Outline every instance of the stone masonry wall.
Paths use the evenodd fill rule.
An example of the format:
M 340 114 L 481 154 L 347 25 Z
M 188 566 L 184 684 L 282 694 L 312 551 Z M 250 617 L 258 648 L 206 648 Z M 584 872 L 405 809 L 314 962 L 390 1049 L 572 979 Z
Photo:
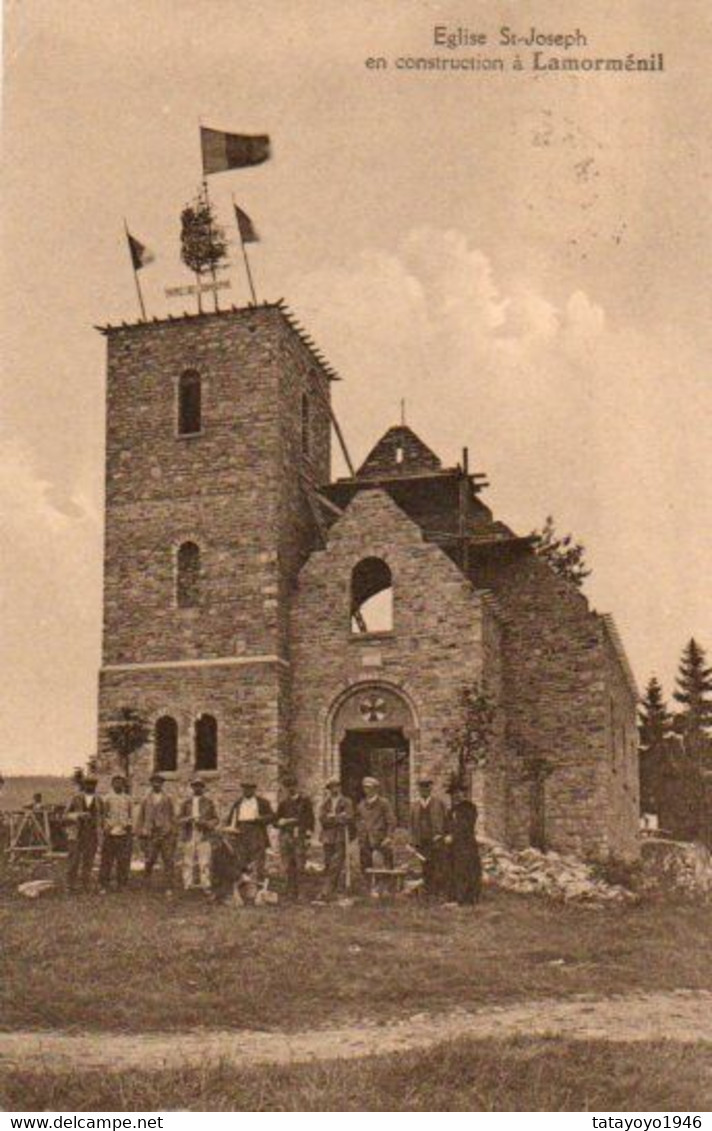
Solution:
M 319 480 L 329 478 L 328 379 L 279 309 L 263 307 L 108 330 L 106 493 L 103 670 L 100 688 L 100 715 L 104 721 L 117 706 L 147 706 L 153 718 L 152 688 L 170 688 L 171 710 L 165 704 L 159 712 L 190 718 L 212 686 L 221 702 L 219 722 L 225 729 L 226 783 L 243 759 L 265 759 L 267 778 L 275 778 L 277 762 L 287 759 L 288 665 L 288 595 L 297 570 L 315 543 L 316 528 L 300 482 L 303 469 Z M 184 541 L 195 541 L 201 549 L 201 598 L 197 608 L 177 608 L 175 593 L 177 547 Z M 178 383 L 182 372 L 195 368 L 202 378 L 202 428 L 194 437 L 177 435 Z M 302 394 L 310 392 L 310 455 L 302 453 Z M 233 666 L 199 666 L 209 661 L 239 659 Z M 256 723 L 244 717 L 257 694 Z
M 212 714 L 218 722 L 218 770 L 201 772 L 211 793 L 225 809 L 239 793 L 239 784 L 246 773 L 254 777 L 262 790 L 272 797 L 276 796 L 280 751 L 278 737 L 279 665 L 249 664 L 237 667 L 225 666 L 119 672 L 103 672 L 100 679 L 100 727 L 104 727 L 122 706 L 131 703 L 149 720 L 153 734 L 156 720 L 163 715 L 174 716 L 178 725 L 178 770 L 166 775 L 167 791 L 176 797 L 187 795 L 189 779 L 195 771 L 194 748 L 194 723 L 202 713 Z M 137 754 L 132 766 L 132 789 L 135 796 L 147 789 L 149 777 L 154 768 L 154 745 L 152 740 Z M 113 756 L 105 750 L 99 756 L 99 774 L 103 788 L 117 767 Z
M 612 670 L 602 639 L 599 619 L 589 611 L 585 598 L 531 554 L 519 554 L 493 568 L 480 570 L 481 583 L 490 587 L 496 596 L 502 619 L 503 703 L 507 718 L 506 735 L 508 764 L 506 841 L 516 849 L 530 843 L 531 784 L 526 767 L 527 759 L 544 758 L 552 770 L 544 784 L 546 843 L 550 849 L 587 857 L 604 858 L 612 854 L 635 855 L 637 851 L 637 818 L 628 806 L 612 804 L 610 730 L 609 724 Z M 635 723 L 634 703 L 620 701 L 620 709 L 629 727 Z
M 368 490 L 358 495 L 331 528 L 327 549 L 313 553 L 299 575 L 292 616 L 293 698 L 292 729 L 292 761 L 306 787 L 318 796 L 327 775 L 338 769 L 338 753 L 332 749 L 329 725 L 332 704 L 349 689 L 379 683 L 402 692 L 412 706 L 418 729 L 413 742 L 411 785 L 423 771 L 433 775 L 441 789 L 454 763 L 446 746 L 445 728 L 451 723 L 459 687 L 482 676 L 486 648 L 496 648 L 494 616 L 460 571 L 439 548 L 424 541 L 419 529 L 382 490 Z M 350 577 L 355 564 L 368 555 L 385 559 L 392 571 L 394 590 L 394 616 L 392 633 L 350 634 Z M 487 634 L 483 626 L 491 620 Z
M 608 737 L 607 745 L 609 764 L 608 784 L 609 850 L 612 855 L 625 858 L 637 855 L 640 850 L 639 839 L 639 815 L 640 811 L 637 712 L 637 697 L 626 677 L 603 620 L 599 619 L 601 634 L 601 647 L 606 668 L 606 688 L 608 699 Z
M 104 662 L 149 661 L 275 652 L 280 639 L 285 640 L 286 610 L 277 600 L 284 574 L 293 574 L 314 543 L 314 526 L 305 516 L 305 504 L 299 488 L 301 415 L 299 392 L 303 384 L 320 382 L 328 397 L 326 378 L 311 375 L 305 348 L 277 310 L 264 308 L 216 316 L 136 326 L 110 332 L 107 397 L 107 469 L 105 559 Z M 199 609 L 175 608 L 175 553 L 181 541 L 195 540 L 201 547 L 204 598 Z M 202 431 L 194 437 L 176 435 L 177 383 L 185 368 L 196 368 L 203 378 Z M 317 474 L 328 476 L 328 414 L 325 407 L 314 412 Z

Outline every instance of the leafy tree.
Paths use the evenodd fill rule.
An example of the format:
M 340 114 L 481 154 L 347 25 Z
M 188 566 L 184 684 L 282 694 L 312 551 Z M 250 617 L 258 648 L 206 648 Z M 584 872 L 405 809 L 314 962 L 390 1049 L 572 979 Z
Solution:
M 659 812 L 659 799 L 661 779 L 664 772 L 667 746 L 667 741 L 671 733 L 672 719 L 663 697 L 663 689 L 654 675 L 648 682 L 644 695 L 641 700 L 638 715 L 639 724 L 640 780 L 641 811 L 655 813 Z
M 571 583 L 577 588 L 581 588 L 584 581 L 592 572 L 585 565 L 585 547 L 580 543 L 574 542 L 571 533 L 558 538 L 555 528 L 553 516 L 548 515 L 542 529 L 533 531 L 531 536 L 534 540 L 534 550 L 538 557 L 545 561 L 558 576 Z
M 683 650 L 676 681 L 677 687 L 673 694 L 674 700 L 682 706 L 675 718 L 675 729 L 683 735 L 692 755 L 703 761 L 709 754 L 710 740 L 709 729 L 712 725 L 712 668 L 707 667 L 705 650 L 692 637 Z
M 181 214 L 181 259 L 196 276 L 199 285 L 203 275 L 209 273 L 215 278 L 217 268 L 227 259 L 227 244 L 224 229 L 217 223 L 213 207 L 208 198 L 205 189 L 198 194 L 193 202 L 185 207 Z M 200 292 L 198 292 L 198 307 L 202 309 Z M 215 295 L 217 310 L 217 291 Z
M 485 765 L 493 737 L 497 714 L 497 708 L 492 698 L 484 686 L 477 681 L 472 684 L 463 685 L 458 692 L 455 714 L 455 720 L 451 726 L 446 729 L 446 744 L 449 750 L 457 759 L 457 773 L 453 777 L 453 784 L 465 785 L 468 770 L 478 768 Z
M 121 772 L 130 780 L 131 761 L 134 754 L 138 752 L 148 741 L 150 737 L 150 729 L 148 723 L 140 713 L 131 707 L 123 707 L 117 713 L 116 719 L 109 724 L 106 729 L 106 740 L 108 748 L 117 756 Z

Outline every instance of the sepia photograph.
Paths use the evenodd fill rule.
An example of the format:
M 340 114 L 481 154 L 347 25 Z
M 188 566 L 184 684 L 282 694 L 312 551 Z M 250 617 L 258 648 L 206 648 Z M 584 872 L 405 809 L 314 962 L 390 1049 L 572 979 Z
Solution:
M 83 1122 L 8 1120 L 8 1127 L 187 1128 L 190 1113 L 438 1112 L 576 1114 L 576 1128 L 699 1129 L 712 1105 L 712 398 L 709 391 L 712 338 L 712 11 L 704 0 L 190 0 L 5 0 L 3 16 L 0 490 L 2 687 L 0 767 L 0 1112 L 84 1113 Z M 656 1113 L 655 1120 L 626 1124 L 620 1113 Z M 142 1118 L 101 1122 L 108 1111 Z

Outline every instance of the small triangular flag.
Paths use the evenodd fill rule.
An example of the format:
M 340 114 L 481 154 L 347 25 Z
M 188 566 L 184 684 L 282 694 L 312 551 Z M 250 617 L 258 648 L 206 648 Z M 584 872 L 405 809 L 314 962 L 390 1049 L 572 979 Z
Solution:
M 127 237 L 132 263 L 134 270 L 139 270 L 154 261 L 155 257 L 152 251 L 149 249 L 127 231 Z
M 243 243 L 252 243 L 259 242 L 259 236 L 251 220 L 247 214 L 235 204 L 234 205 L 236 220 L 241 239 Z

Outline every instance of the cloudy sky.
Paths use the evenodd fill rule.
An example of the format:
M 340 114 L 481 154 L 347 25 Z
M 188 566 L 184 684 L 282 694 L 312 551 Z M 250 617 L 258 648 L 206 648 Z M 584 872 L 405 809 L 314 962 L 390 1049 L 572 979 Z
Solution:
M 475 467 L 490 475 L 488 499 L 498 516 L 525 533 L 553 512 L 559 528 L 584 540 L 593 574 L 586 589 L 595 608 L 614 613 L 640 684 L 656 671 L 669 691 L 680 650 L 692 633 L 712 650 L 708 585 L 710 554 L 710 154 L 712 17 L 706 0 L 453 2 L 302 0 L 16 0 L 5 8 L 2 332 L 3 370 L 0 477 L 2 516 L 2 772 L 63 771 L 85 760 L 94 748 L 101 595 L 104 343 L 92 325 L 136 317 L 135 292 L 122 232 L 123 217 L 157 258 L 142 274 L 151 315 L 168 311 L 162 288 L 190 281 L 178 260 L 179 211 L 199 184 L 198 125 L 272 135 L 274 159 L 264 166 L 211 178 L 214 201 L 228 226 L 232 191 L 263 236 L 252 257 L 260 297 L 287 300 L 343 376 L 335 404 L 355 458 L 361 459 L 407 401 L 407 421 L 450 464 L 468 444 Z M 488 33 L 489 45 L 459 54 L 514 57 L 497 46 L 498 28 L 585 33 L 589 56 L 665 53 L 665 73 L 565 75 L 526 69 L 522 72 L 408 72 L 392 65 L 398 57 L 454 54 L 432 46 L 435 23 Z M 238 258 L 231 274 L 235 302 L 248 298 Z M 387 71 L 369 71 L 363 61 L 377 55 L 390 60 Z

